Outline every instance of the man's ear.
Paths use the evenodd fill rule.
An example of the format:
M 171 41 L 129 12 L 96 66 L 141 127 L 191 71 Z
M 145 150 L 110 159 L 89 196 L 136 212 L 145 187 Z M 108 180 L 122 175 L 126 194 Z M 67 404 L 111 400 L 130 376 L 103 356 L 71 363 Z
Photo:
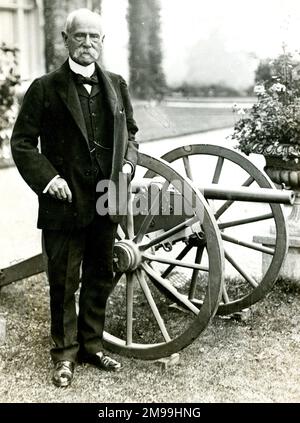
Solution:
M 61 34 L 65 45 L 67 48 L 67 44 L 68 36 L 63 30 Z

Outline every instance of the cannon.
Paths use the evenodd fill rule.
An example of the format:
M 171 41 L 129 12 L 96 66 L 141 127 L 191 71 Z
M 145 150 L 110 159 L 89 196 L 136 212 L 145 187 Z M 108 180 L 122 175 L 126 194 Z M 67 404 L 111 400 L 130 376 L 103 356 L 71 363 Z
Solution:
M 181 147 L 167 153 L 159 159 L 139 153 L 136 175 L 131 184 L 127 204 L 127 214 L 119 227 L 114 249 L 114 288 L 109 300 L 104 338 L 106 348 L 127 356 L 143 359 L 156 359 L 172 355 L 192 343 L 207 327 L 216 313 L 224 315 L 243 310 L 265 297 L 275 283 L 288 248 L 288 237 L 282 204 L 292 204 L 295 196 L 292 191 L 276 189 L 271 180 L 245 157 L 235 151 L 215 145 L 196 144 Z M 0 274 L 0 287 L 30 276 L 45 271 L 45 260 L 41 254 L 2 270 Z M 263 273 L 253 276 L 247 267 L 238 262 L 241 255 L 249 257 L 249 263 L 262 259 L 262 255 L 268 257 Z M 270 227 L 276 243 L 272 249 L 254 240 L 266 227 L 266 222 Z M 228 268 L 237 275 L 226 279 Z M 230 186 L 221 183 L 224 179 L 233 181 Z

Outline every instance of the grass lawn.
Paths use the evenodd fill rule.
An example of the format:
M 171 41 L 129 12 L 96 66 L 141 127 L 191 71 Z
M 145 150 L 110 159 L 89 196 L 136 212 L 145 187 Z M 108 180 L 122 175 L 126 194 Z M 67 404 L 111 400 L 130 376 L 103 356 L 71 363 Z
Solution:
M 58 389 L 51 384 L 51 365 L 49 355 L 49 316 L 48 287 L 45 276 L 41 275 L 2 288 L 0 299 L 0 312 L 6 313 L 7 323 L 7 337 L 6 344 L 0 347 L 0 402 L 10 403 L 15 402 L 85 402 L 97 403 L 156 402 L 211 402 L 300 402 L 299 369 L 300 365 L 299 346 L 300 302 L 299 289 L 286 282 L 279 282 L 265 300 L 254 305 L 246 320 L 216 317 L 206 331 L 181 353 L 179 364 L 165 370 L 157 362 L 121 358 L 125 370 L 113 375 L 102 372 L 89 365 L 77 366 L 73 383 L 68 389 Z M 145 322 L 143 329 L 147 334 L 148 326 Z
M 202 104 L 203 107 L 174 107 L 174 104 L 168 103 L 135 102 L 134 105 L 134 116 L 138 126 L 139 130 L 137 137 L 140 142 L 143 142 L 207 131 L 217 129 L 232 127 L 236 119 L 230 107 L 206 107 Z M 3 158 L 0 150 L 0 169 L 10 166 L 14 163 L 11 158 Z M 189 101 L 189 105 L 193 104 Z
M 141 142 L 177 136 L 223 128 L 229 127 L 233 126 L 236 118 L 233 114 L 231 108 L 207 107 L 196 108 L 186 107 L 171 107 L 165 104 L 160 105 L 148 103 L 137 103 L 134 107 L 134 115 L 139 128 L 138 137 Z

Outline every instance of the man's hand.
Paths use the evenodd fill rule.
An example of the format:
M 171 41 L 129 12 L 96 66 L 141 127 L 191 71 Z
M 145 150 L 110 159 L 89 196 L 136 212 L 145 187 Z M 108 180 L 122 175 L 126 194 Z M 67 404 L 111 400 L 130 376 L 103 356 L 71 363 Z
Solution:
M 69 203 L 73 202 L 72 201 L 72 194 L 67 183 L 63 178 L 59 177 L 53 181 L 49 188 L 48 193 L 53 197 L 54 197 L 59 200 L 68 200 Z
M 132 167 L 129 163 L 125 163 L 122 168 L 122 172 L 124 173 L 131 174 L 132 172 Z

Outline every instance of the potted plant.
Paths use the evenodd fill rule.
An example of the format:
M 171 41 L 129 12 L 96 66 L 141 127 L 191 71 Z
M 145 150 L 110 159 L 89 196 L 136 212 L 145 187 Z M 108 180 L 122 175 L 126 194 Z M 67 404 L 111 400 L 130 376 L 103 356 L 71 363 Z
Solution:
M 300 63 L 293 58 L 292 54 L 288 53 L 284 49 L 283 54 L 260 69 L 264 71 L 265 79 L 256 78 L 257 84 L 254 89 L 258 99 L 248 111 L 235 110 L 244 116 L 235 123 L 232 138 L 238 142 L 237 148 L 246 154 L 255 153 L 264 155 L 266 162 L 265 171 L 275 183 L 291 188 L 296 192 L 296 199 L 287 221 L 289 237 L 289 247 L 288 254 L 281 270 L 281 277 L 294 281 L 299 284 L 300 274 L 300 137 Z M 255 240 L 269 247 L 274 247 L 274 228 L 270 227 L 267 236 L 259 234 Z
M 265 74 L 267 79 L 259 81 L 253 90 L 257 96 L 257 101 L 245 115 L 235 123 L 232 138 L 238 142 L 237 148 L 246 154 L 254 153 L 263 154 L 267 160 L 265 170 L 275 183 L 283 184 L 296 188 L 300 187 L 300 86 L 299 79 L 300 63 L 293 58 L 292 54 L 285 51 L 278 58 L 268 63 L 268 70 Z
M 18 112 L 18 103 L 16 89 L 19 84 L 20 78 L 16 71 L 17 67 L 17 62 L 16 58 L 17 52 L 17 48 L 9 48 L 3 43 L 0 47 L 0 166 L 5 166 L 11 163 L 12 161 L 10 153 L 9 142 L 13 125 Z

